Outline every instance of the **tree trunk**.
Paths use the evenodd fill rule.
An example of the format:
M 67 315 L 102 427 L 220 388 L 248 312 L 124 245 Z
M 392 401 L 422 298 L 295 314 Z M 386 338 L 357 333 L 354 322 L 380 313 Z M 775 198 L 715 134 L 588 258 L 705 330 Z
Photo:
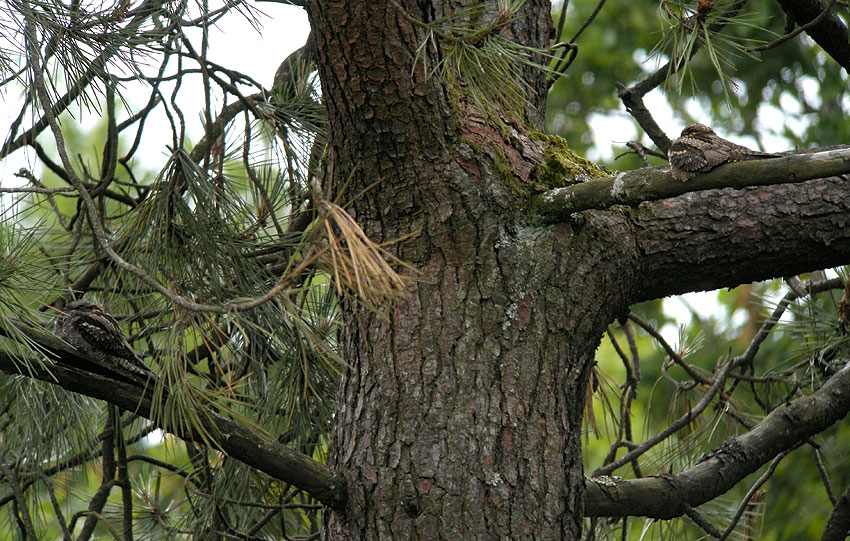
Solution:
M 317 38 L 320 72 L 331 121 L 329 160 L 336 167 L 325 185 L 344 185 L 351 195 L 379 180 L 352 207 L 355 217 L 374 240 L 387 241 L 416 233 L 398 247 L 399 256 L 420 271 L 408 297 L 379 315 L 353 302 L 345 305 L 341 351 L 349 366 L 341 388 L 331 465 L 344 473 L 349 483 L 348 514 L 329 516 L 329 539 L 496 539 L 528 537 L 572 539 L 581 533 L 583 477 L 580 450 L 582 404 L 589 367 L 603 330 L 628 295 L 619 289 L 618 261 L 628 259 L 633 249 L 619 242 L 627 222 L 617 214 L 599 214 L 576 228 L 570 226 L 538 227 L 523 222 L 522 202 L 509 189 L 493 158 L 504 155 L 511 164 L 515 183 L 528 183 L 539 157 L 532 142 L 517 134 L 507 144 L 501 135 L 473 115 L 463 118 L 451 109 L 439 78 L 425 78 L 420 64 L 412 71 L 414 53 L 425 33 L 405 20 L 391 3 L 322 3 L 309 11 Z M 542 39 L 548 35 L 548 5 L 532 5 L 521 32 Z M 526 115 L 529 123 L 540 122 L 541 91 Z M 588 317 L 583 309 L 589 299 L 601 308 Z M 410 8 L 412 17 L 424 18 L 418 8 Z
M 347 368 L 340 390 L 329 464 L 348 480 L 347 510 L 328 514 L 325 533 L 328 539 L 576 539 L 580 536 L 584 485 L 580 447 L 581 414 L 592 357 L 606 326 L 639 300 L 808 270 L 847 260 L 850 244 L 846 227 L 850 209 L 838 183 L 813 183 L 811 195 L 800 185 L 747 190 L 703 192 L 626 209 L 584 212 L 561 224 L 541 225 L 529 217 L 521 189 L 535 182 L 544 147 L 530 133 L 540 127 L 546 88 L 540 74 L 528 73 L 529 99 L 523 122 L 497 127 L 425 72 L 441 60 L 422 25 L 411 22 L 436 20 L 458 7 L 436 2 L 405 3 L 316 0 L 307 4 L 316 43 L 319 70 L 330 121 L 326 190 L 352 204 L 349 208 L 369 236 L 380 243 L 405 238 L 396 247 L 397 255 L 418 270 L 408 297 L 379 313 L 351 301 L 343 306 L 344 325 L 340 345 Z M 544 46 L 550 27 L 549 4 L 534 0 L 505 32 L 524 45 Z
M 461 196 L 446 200 L 455 207 L 449 220 L 432 224 L 416 241 L 429 259 L 418 262 L 424 276 L 406 303 L 399 303 L 386 319 L 360 308 L 350 311 L 342 347 L 350 367 L 341 392 L 333 466 L 347 472 L 351 521 L 334 523 L 339 538 L 458 539 L 522 538 L 533 532 L 542 538 L 571 539 L 581 531 L 583 474 L 580 453 L 581 414 L 588 371 L 602 332 L 623 294 L 614 275 L 598 272 L 599 258 L 570 259 L 570 248 L 609 228 L 615 232 L 622 224 L 600 221 L 576 235 L 567 225 L 546 229 L 505 224 L 498 213 L 465 207 Z M 590 297 L 602 308 L 586 318 L 584 307 Z M 625 257 L 625 251 L 614 247 L 609 258 Z M 453 232 L 458 233 L 469 242 L 451 242 Z

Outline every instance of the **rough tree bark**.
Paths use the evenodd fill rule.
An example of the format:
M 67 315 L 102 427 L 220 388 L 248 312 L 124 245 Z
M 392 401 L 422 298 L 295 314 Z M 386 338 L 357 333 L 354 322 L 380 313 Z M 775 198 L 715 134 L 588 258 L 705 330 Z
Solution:
M 353 302 L 345 305 L 341 350 L 348 367 L 340 392 L 330 464 L 348 480 L 346 513 L 329 513 L 326 535 L 331 539 L 502 539 L 513 538 L 574 539 L 580 537 L 584 483 L 580 450 L 581 416 L 588 372 L 604 328 L 637 300 L 711 286 L 718 287 L 783 273 L 766 267 L 797 246 L 786 236 L 761 259 L 753 243 L 791 219 L 768 188 L 746 192 L 699 194 L 645 205 L 641 210 L 587 211 L 562 224 L 535 224 L 499 172 L 493 157 L 507 156 L 517 183 L 532 182 L 540 151 L 519 132 L 508 138 L 473 114 L 458 114 L 438 77 L 426 78 L 413 59 L 426 33 L 388 1 L 350 2 L 318 0 L 307 5 L 316 41 L 319 71 L 330 116 L 328 191 L 344 186 L 349 196 L 366 191 L 349 207 L 368 235 L 380 243 L 414 234 L 398 246 L 398 255 L 420 271 L 407 298 L 379 314 Z M 510 28 L 513 38 L 532 46 L 545 46 L 550 24 L 549 3 L 538 0 L 527 4 L 522 18 Z M 813 235 L 819 258 L 792 266 L 798 271 L 848 260 L 850 241 L 843 231 Z M 460 6 L 436 1 L 402 2 L 409 16 L 429 22 Z M 531 81 L 532 94 L 524 130 L 540 129 L 545 86 L 539 76 Z M 717 251 L 739 231 L 750 231 L 747 248 L 732 242 L 728 261 Z M 838 213 L 846 230 L 848 211 L 846 200 L 831 203 L 830 213 Z

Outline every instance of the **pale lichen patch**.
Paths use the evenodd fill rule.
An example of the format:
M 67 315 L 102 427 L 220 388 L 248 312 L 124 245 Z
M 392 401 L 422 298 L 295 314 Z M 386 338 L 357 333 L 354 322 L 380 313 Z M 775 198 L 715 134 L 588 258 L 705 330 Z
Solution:
M 620 194 L 624 189 L 626 185 L 625 182 L 626 176 L 624 172 L 619 172 L 614 176 L 614 180 L 612 188 L 612 195 L 616 196 Z

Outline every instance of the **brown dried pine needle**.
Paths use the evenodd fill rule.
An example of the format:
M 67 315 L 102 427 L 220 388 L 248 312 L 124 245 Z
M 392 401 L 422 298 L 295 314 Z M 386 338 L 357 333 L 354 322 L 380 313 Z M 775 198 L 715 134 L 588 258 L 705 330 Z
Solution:
M 322 228 L 327 238 L 329 251 L 320 259 L 326 264 L 341 295 L 343 285 L 357 292 L 361 299 L 374 304 L 380 304 L 386 300 L 406 297 L 409 277 L 404 277 L 395 271 L 392 265 L 405 265 L 401 260 L 368 237 L 352 217 L 341 207 L 323 198 L 317 202 L 323 214 Z

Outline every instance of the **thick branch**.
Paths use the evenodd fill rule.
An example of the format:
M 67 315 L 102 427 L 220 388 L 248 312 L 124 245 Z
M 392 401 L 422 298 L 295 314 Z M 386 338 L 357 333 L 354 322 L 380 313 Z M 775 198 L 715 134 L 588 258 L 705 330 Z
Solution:
M 836 503 L 825 528 L 822 536 L 821 541 L 842 541 L 846 540 L 847 534 L 850 529 L 850 487 L 847 488 Z
M 754 160 L 728 164 L 686 182 L 672 181 L 667 168 L 646 168 L 620 173 L 612 177 L 549 191 L 541 196 L 538 207 L 542 213 L 565 218 L 575 212 L 592 209 L 603 209 L 617 204 L 636 205 L 646 201 L 653 201 L 702 190 L 721 188 L 741 188 L 799 182 L 812 179 L 850 173 L 850 147 L 813 153 L 794 154 L 771 159 Z
M 633 302 L 693 291 L 709 290 L 777 277 L 789 276 L 850 262 L 850 198 L 847 179 L 833 177 L 796 184 L 749 188 L 742 190 L 710 190 L 641 205 L 633 215 L 641 278 Z
M 711 453 L 697 465 L 679 474 L 632 480 L 622 480 L 608 477 L 586 480 L 585 516 L 644 516 L 665 519 L 681 516 L 690 507 L 695 507 L 724 493 L 780 453 L 821 432 L 845 416 L 850 410 L 850 363 L 811 395 L 800 398 L 771 412 L 757 427 L 740 437 L 729 440 Z
M 835 12 L 825 16 L 822 20 L 805 32 L 817 43 L 839 64 L 850 74 L 850 35 L 847 28 Z M 777 0 L 782 9 L 800 25 L 804 25 L 819 16 L 828 6 L 828 2 L 821 0 Z
M 219 435 L 213 444 L 228 455 L 273 477 L 304 490 L 320 502 L 336 510 L 343 510 L 344 480 L 325 465 L 207 409 L 201 417 L 207 433 Z M 153 420 L 151 411 L 153 388 L 145 390 L 135 385 L 115 380 L 75 368 L 81 361 L 69 347 L 51 335 L 37 331 L 27 331 L 28 335 L 39 343 L 45 350 L 55 358 L 55 362 L 31 362 L 24 366 L 17 362 L 6 352 L 0 350 L 0 371 L 26 376 L 57 385 L 70 391 L 106 401 L 146 418 Z M 192 430 L 183 428 L 174 434 L 185 440 L 209 443 Z

